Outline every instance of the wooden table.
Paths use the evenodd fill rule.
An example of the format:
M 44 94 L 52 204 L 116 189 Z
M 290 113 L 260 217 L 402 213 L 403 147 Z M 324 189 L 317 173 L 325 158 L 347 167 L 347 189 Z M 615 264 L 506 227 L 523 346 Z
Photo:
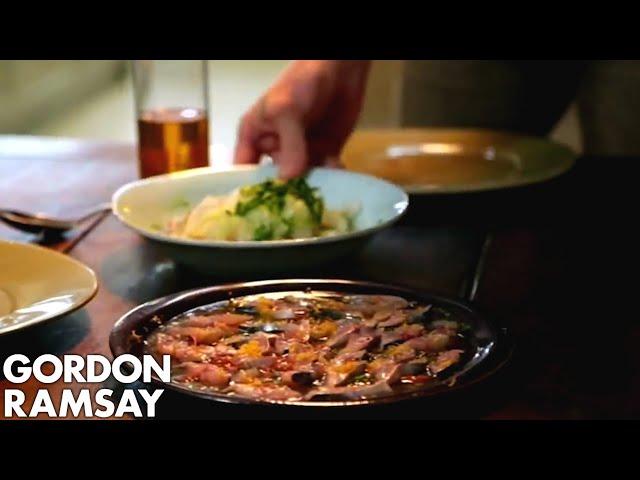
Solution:
M 633 160 L 583 158 L 569 175 L 541 186 L 481 194 L 434 197 L 413 203 L 410 213 L 400 224 L 376 237 L 362 254 L 343 265 L 329 265 L 320 272 L 294 272 L 290 275 L 369 279 L 431 290 L 452 296 L 473 297 L 479 307 L 511 330 L 518 345 L 509 366 L 484 385 L 442 406 L 411 405 L 399 411 L 369 412 L 369 416 L 525 419 L 639 418 L 640 414 L 640 325 L 632 307 L 634 285 L 618 275 L 628 265 L 630 272 L 637 238 L 630 227 L 634 192 L 628 172 Z M 143 302 L 176 291 L 225 281 L 184 271 L 108 214 L 62 240 L 44 243 L 89 265 L 99 276 L 100 288 L 94 300 L 75 314 L 0 338 L 1 358 L 20 352 L 34 358 L 37 354 L 94 353 L 109 355 L 108 336 L 114 322 L 125 312 Z M 116 187 L 136 178 L 135 148 L 130 145 L 62 139 L 7 136 L 0 138 L 0 206 L 71 216 L 109 199 Z M 77 390 L 88 386 L 58 383 L 44 386 L 33 380 L 21 386 L 30 400 L 38 388 L 48 388 L 54 398 L 65 388 Z M 16 232 L 0 224 L 0 238 L 42 243 L 44 239 Z M 161 399 L 159 416 L 180 416 L 182 409 L 170 402 L 164 409 Z M 0 391 L 12 385 L 2 378 Z M 95 391 L 105 385 L 89 385 Z M 216 407 L 208 406 L 214 418 Z

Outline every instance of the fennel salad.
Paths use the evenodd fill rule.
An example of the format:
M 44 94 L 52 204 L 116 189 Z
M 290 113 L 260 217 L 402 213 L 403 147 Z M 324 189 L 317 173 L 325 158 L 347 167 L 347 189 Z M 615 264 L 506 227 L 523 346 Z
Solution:
M 360 209 L 358 205 L 353 205 L 340 209 L 326 209 L 324 199 L 317 188 L 310 186 L 305 178 L 296 178 L 289 180 L 271 179 L 252 185 L 237 188 L 225 195 L 208 195 L 192 208 L 188 203 L 181 213 L 173 215 L 161 228 L 164 233 L 175 237 L 198 240 L 241 241 L 263 241 L 323 237 L 346 233 L 353 231 L 355 219 Z

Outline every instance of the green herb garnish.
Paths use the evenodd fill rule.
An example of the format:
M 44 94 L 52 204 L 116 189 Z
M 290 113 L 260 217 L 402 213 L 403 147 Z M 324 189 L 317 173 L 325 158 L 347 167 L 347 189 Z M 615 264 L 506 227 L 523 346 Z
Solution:
M 293 234 L 294 228 L 294 223 L 293 219 L 289 218 L 283 218 L 282 220 L 283 224 L 287 227 L 284 233 L 284 237 L 289 238 L 291 238 Z
M 272 240 L 274 236 L 273 228 L 270 226 L 264 224 L 257 227 L 254 232 L 254 240 L 258 241 L 265 240 Z
M 288 183 L 290 191 L 289 193 L 303 200 L 310 211 L 313 220 L 317 225 L 321 222 L 324 209 L 324 202 L 318 193 L 318 189 L 310 187 L 304 178 L 300 177 L 289 181 Z
M 354 377 L 351 383 L 355 384 L 360 383 L 368 383 L 370 377 L 368 373 L 364 373 Z
M 240 216 L 244 216 L 251 211 L 259 206 L 263 206 L 278 214 L 282 213 L 285 206 L 285 199 L 287 195 L 300 199 L 305 203 L 315 224 L 319 225 L 322 219 L 324 208 L 324 203 L 318 192 L 317 188 L 309 186 L 305 178 L 300 177 L 289 181 L 273 180 L 268 180 L 258 184 L 242 188 L 241 191 L 241 198 L 236 207 L 235 213 Z

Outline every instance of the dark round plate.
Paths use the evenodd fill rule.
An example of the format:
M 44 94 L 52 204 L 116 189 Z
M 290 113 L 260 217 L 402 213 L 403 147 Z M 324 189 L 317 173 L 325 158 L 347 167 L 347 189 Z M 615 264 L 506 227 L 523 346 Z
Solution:
M 162 383 L 155 375 L 152 380 L 158 385 L 190 396 L 212 401 L 239 404 L 264 405 L 281 405 L 305 407 L 338 407 L 388 404 L 410 399 L 439 396 L 468 387 L 490 376 L 506 363 L 511 353 L 511 345 L 506 331 L 480 314 L 471 306 L 461 301 L 401 287 L 360 281 L 340 280 L 310 280 L 300 279 L 250 282 L 224 285 L 198 289 L 174 294 L 146 303 L 130 311 L 116 322 L 110 336 L 110 347 L 114 357 L 128 353 L 141 357 L 144 352 L 144 339 L 154 330 L 174 317 L 189 310 L 234 297 L 272 292 L 306 291 L 331 292 L 343 294 L 381 294 L 394 295 L 440 307 L 471 326 L 471 330 L 466 333 L 468 349 L 461 362 L 445 371 L 437 381 L 420 388 L 413 387 L 409 390 L 402 389 L 391 395 L 359 400 L 331 401 L 284 401 L 260 400 L 215 392 L 194 390 L 178 383 Z

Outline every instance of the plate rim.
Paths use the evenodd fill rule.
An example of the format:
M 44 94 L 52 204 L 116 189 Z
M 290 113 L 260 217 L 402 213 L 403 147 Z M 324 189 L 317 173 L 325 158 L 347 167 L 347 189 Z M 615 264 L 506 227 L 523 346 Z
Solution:
M 82 262 L 64 253 L 41 246 L 17 241 L 5 240 L 0 239 L 0 245 L 3 244 L 17 245 L 21 248 L 44 251 L 48 254 L 55 256 L 78 266 L 89 274 L 91 281 L 90 293 L 80 300 L 61 311 L 54 314 L 48 314 L 40 318 L 18 323 L 7 327 L 0 327 L 0 336 L 11 333 L 62 317 L 74 312 L 85 306 L 97 295 L 99 288 L 99 283 L 98 278 L 94 270 Z
M 142 304 L 125 313 L 114 324 L 109 336 L 109 349 L 114 356 L 131 352 L 130 344 L 124 345 L 131 330 L 127 328 L 129 322 L 139 323 L 143 318 L 154 315 L 153 311 L 160 306 L 178 302 L 186 297 L 214 293 L 231 293 L 230 298 L 236 296 L 234 290 L 267 287 L 281 287 L 279 291 L 286 291 L 287 285 L 325 285 L 329 287 L 339 285 L 346 289 L 350 286 L 391 290 L 409 295 L 426 296 L 438 302 L 454 305 L 485 321 L 495 329 L 497 346 L 475 367 L 483 367 L 483 363 L 498 359 L 497 363 L 482 373 L 476 368 L 476 375 L 461 384 L 457 382 L 452 385 L 439 385 L 435 388 L 417 390 L 384 397 L 376 397 L 368 399 L 333 401 L 283 401 L 234 396 L 221 393 L 195 391 L 172 382 L 163 383 L 153 374 L 151 383 L 158 388 L 165 388 L 192 397 L 217 403 L 251 406 L 288 407 L 311 408 L 361 407 L 394 404 L 405 401 L 445 396 L 473 386 L 492 376 L 504 367 L 511 358 L 514 346 L 512 336 L 506 327 L 493 318 L 489 321 L 475 306 L 463 299 L 401 285 L 360 280 L 332 279 L 303 279 L 296 278 L 230 283 L 192 289 L 170 294 Z M 151 311 L 145 313 L 146 308 Z
M 564 155 L 563 159 L 554 167 L 540 174 L 514 180 L 492 180 L 466 185 L 403 185 L 399 183 L 393 183 L 403 189 L 407 194 L 421 196 L 471 193 L 509 189 L 546 182 L 567 172 L 575 165 L 578 154 L 567 145 L 546 138 L 498 129 L 466 127 L 455 128 L 447 127 L 409 127 L 407 128 L 365 128 L 356 130 L 344 146 L 355 136 L 359 134 L 371 135 L 380 134 L 419 134 L 423 133 L 460 134 L 483 134 L 504 135 L 516 139 L 531 141 L 541 144 L 545 144 L 552 147 Z

